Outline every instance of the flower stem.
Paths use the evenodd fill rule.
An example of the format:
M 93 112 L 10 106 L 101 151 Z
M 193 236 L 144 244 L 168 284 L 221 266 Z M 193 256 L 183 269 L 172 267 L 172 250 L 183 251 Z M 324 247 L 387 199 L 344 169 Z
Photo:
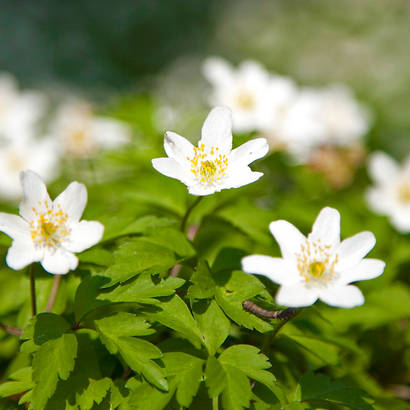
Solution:
M 55 275 L 54 278 L 52 289 L 50 295 L 45 311 L 47 312 L 51 312 L 56 298 L 59 287 L 61 280 L 61 275 Z
M 219 406 L 219 396 L 212 398 L 212 409 L 214 410 L 218 410 Z
M 36 297 L 35 286 L 35 282 L 33 265 L 32 263 L 29 268 L 30 286 L 31 300 L 31 304 L 32 316 L 35 316 L 37 313 Z
M 188 208 L 181 222 L 181 224 L 180 228 L 183 233 L 185 233 L 186 229 L 186 225 L 189 217 L 192 211 L 200 202 L 203 198 L 203 196 L 198 196 L 198 197 Z
M 7 332 L 8 333 L 14 336 L 16 336 L 20 337 L 22 334 L 22 329 L 17 328 L 12 326 L 1 323 L 0 324 L 0 328 Z

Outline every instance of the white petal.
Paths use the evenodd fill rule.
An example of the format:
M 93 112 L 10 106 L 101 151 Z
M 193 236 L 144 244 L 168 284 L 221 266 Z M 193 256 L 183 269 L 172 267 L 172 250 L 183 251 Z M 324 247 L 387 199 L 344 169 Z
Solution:
M 204 123 L 202 129 L 202 137 L 198 144 L 205 144 L 206 147 L 219 147 L 219 149 L 222 154 L 226 154 L 230 152 L 232 147 L 232 114 L 230 109 L 226 107 L 216 107 L 211 110 Z
M 340 241 L 340 214 L 336 209 L 328 207 L 324 207 L 320 212 L 314 223 L 312 228 L 312 232 L 308 237 L 313 241 L 320 240 L 323 244 L 336 246 Z
M 229 174 L 222 182 L 224 189 L 237 188 L 252 183 L 256 181 L 264 174 L 260 172 L 255 172 L 251 170 L 247 165 L 243 167 L 230 167 L 229 172 L 228 170 Z
M 399 173 L 399 166 L 391 157 L 386 154 L 382 152 L 376 152 L 371 155 L 369 163 L 369 172 L 374 181 L 380 184 L 389 184 L 396 179 Z
M 60 275 L 65 274 L 69 272 L 69 270 L 74 270 L 78 265 L 78 258 L 72 253 L 60 248 L 53 250 L 46 250 L 43 260 L 40 262 L 45 270 L 50 273 Z
M 269 150 L 269 147 L 266 138 L 258 138 L 249 141 L 243 144 L 232 151 L 229 157 L 229 161 L 239 165 L 247 165 L 260 158 L 266 155 Z
M 224 60 L 215 56 L 210 58 L 206 59 L 203 65 L 203 73 L 207 80 L 214 84 L 216 86 L 225 86 L 231 82 L 233 77 L 232 66 Z
M 66 189 L 58 195 L 54 202 L 53 207 L 56 211 L 60 205 L 62 211 L 68 214 L 69 219 L 74 222 L 79 221 L 81 217 L 87 202 L 87 191 L 86 186 L 82 184 L 77 182 L 73 182 L 68 185 Z
M 276 302 L 280 305 L 292 307 L 298 307 L 309 306 L 316 302 L 318 298 L 318 290 L 314 288 L 306 288 L 302 283 L 297 283 L 297 284 L 281 286 L 278 291 L 275 298 Z
M 281 250 L 282 255 L 285 260 L 295 261 L 296 259 L 295 254 L 301 252 L 301 245 L 305 242 L 306 238 L 295 226 L 288 222 L 284 220 L 279 220 L 270 223 L 269 228 L 272 234 L 275 238 L 278 243 Z
M 348 286 L 342 286 L 327 288 L 320 292 L 320 300 L 321 300 L 329 305 L 337 307 L 350 308 L 364 304 L 364 297 L 361 291 L 355 286 L 350 285 Z
M 377 188 L 368 188 L 365 194 L 366 200 L 370 209 L 377 213 L 385 215 L 389 214 L 391 209 L 392 201 L 393 199 L 390 192 L 383 187 L 378 186 Z
M 152 164 L 155 170 L 166 176 L 177 179 L 184 183 L 187 179 L 186 173 L 179 163 L 175 159 L 169 158 L 157 158 L 152 160 Z
M 191 195 L 202 196 L 204 196 L 212 194 L 216 192 L 219 192 L 222 188 L 212 185 L 208 185 L 196 184 L 188 187 L 188 190 Z
M 181 164 L 185 163 L 187 161 L 187 157 L 193 157 L 194 148 L 192 144 L 185 138 L 173 132 L 167 131 L 164 137 L 164 148 L 166 153 L 169 157 L 174 159 Z
M 257 274 L 262 275 L 268 278 L 274 282 L 280 284 L 280 285 L 293 283 L 298 280 L 298 275 L 294 272 L 288 270 L 286 264 L 283 259 L 279 258 L 274 258 L 269 256 L 261 255 L 250 255 L 242 258 L 242 270 L 247 273 L 252 274 Z
M 337 272 L 342 272 L 348 269 L 356 266 L 375 245 L 376 241 L 375 237 L 373 233 L 368 231 L 364 231 L 342 241 L 335 251 L 338 255 L 339 260 L 335 267 Z
M 386 264 L 382 261 L 377 259 L 369 259 L 371 258 L 362 260 L 359 264 L 352 268 L 348 270 L 343 272 L 339 282 L 346 284 L 357 281 L 373 279 L 381 275 L 383 272 Z
M 406 233 L 410 232 L 410 209 L 408 208 L 406 209 L 401 209 L 393 210 L 393 211 L 391 215 L 391 222 L 394 227 L 400 232 L 405 234 Z
M 6 262 L 9 267 L 13 269 L 18 270 L 22 269 L 28 265 L 32 263 L 40 260 L 42 256 L 42 252 L 35 249 L 34 245 L 30 238 L 25 239 L 27 240 L 18 239 L 20 240 L 13 241 L 12 245 L 9 249 L 6 258 Z
M 2 213 L 0 213 L 0 231 L 4 233 L 14 239 L 23 238 L 29 238 L 29 224 L 24 219 L 17 215 Z
M 40 176 L 30 170 L 20 172 L 20 179 L 23 191 L 23 199 L 20 205 L 19 210 L 20 214 L 25 220 L 29 221 L 33 219 L 34 217 L 33 207 L 35 207 L 38 211 L 45 210 L 44 202 L 52 203 L 49 196 L 45 185 Z
M 100 223 L 96 221 L 85 221 L 85 220 L 78 223 L 73 224 L 70 228 L 71 228 L 69 239 L 63 243 L 64 248 L 71 252 L 81 252 L 91 247 L 100 241 L 103 235 L 104 230 L 104 226 Z

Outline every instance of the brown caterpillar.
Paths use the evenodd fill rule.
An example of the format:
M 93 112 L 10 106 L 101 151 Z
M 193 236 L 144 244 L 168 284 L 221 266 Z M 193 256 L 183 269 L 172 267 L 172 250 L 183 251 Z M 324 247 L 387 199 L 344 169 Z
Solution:
M 295 316 L 298 310 L 294 308 L 289 308 L 282 310 L 272 311 L 266 310 L 258 306 L 254 303 L 248 300 L 247 300 L 242 303 L 243 308 L 247 311 L 263 318 L 270 319 L 285 320 L 289 320 Z

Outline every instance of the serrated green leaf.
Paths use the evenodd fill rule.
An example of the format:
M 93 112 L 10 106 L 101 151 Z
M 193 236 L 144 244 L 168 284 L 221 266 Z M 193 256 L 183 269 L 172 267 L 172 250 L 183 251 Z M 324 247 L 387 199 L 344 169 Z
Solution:
M 114 264 L 105 271 L 104 275 L 111 279 L 109 287 L 119 282 L 124 282 L 144 271 L 150 269 L 158 269 L 158 271 L 168 269 L 177 263 L 177 259 L 174 252 L 170 249 L 166 247 L 158 245 L 149 241 L 144 238 L 133 238 L 119 246 L 113 253 L 114 260 Z
M 193 399 L 197 392 L 202 379 L 202 368 L 205 361 L 189 354 L 178 352 L 169 352 L 164 354 L 163 360 L 167 370 L 168 377 L 174 377 L 177 388 L 176 397 L 179 404 L 185 407 L 189 407 Z
M 272 330 L 272 325 L 252 314 L 244 310 L 242 306 L 243 301 L 247 300 L 257 295 L 262 295 L 269 299 L 270 296 L 260 281 L 252 275 L 248 275 L 239 271 L 234 271 L 231 273 L 222 273 L 216 277 L 219 283 L 215 291 L 215 298 L 218 304 L 229 318 L 238 324 L 252 330 L 255 329 L 261 332 L 267 332 Z
M 114 260 L 113 256 L 111 252 L 107 250 L 99 248 L 93 248 L 83 252 L 78 255 L 79 261 L 87 263 L 91 263 L 102 266 L 109 266 L 113 264 Z
M 56 339 L 49 340 L 41 345 L 40 349 L 35 353 L 33 361 L 33 381 L 35 383 L 32 396 L 32 403 L 34 407 L 40 409 L 44 408 L 48 400 L 55 391 L 58 379 L 66 380 L 69 376 L 74 367 L 75 361 L 77 354 L 77 340 L 74 334 L 64 334 Z
M 214 300 L 208 301 L 203 300 L 197 302 L 192 305 L 193 314 L 196 321 L 202 334 L 203 342 L 208 351 L 209 355 L 214 355 L 218 349 L 229 335 L 230 327 L 230 322 Z
M 22 339 L 34 339 L 36 344 L 40 345 L 49 340 L 53 339 L 57 339 L 70 329 L 70 324 L 62 317 L 58 315 L 51 313 L 41 313 L 31 319 L 29 324 L 24 330 L 22 337 Z
M 91 410 L 94 405 L 94 403 L 99 405 L 107 394 L 112 384 L 111 379 L 107 378 L 96 380 L 91 379 L 85 391 L 81 392 L 81 393 L 77 398 L 77 404 L 81 410 Z
M 209 393 L 209 397 L 214 398 L 218 397 L 222 393 L 226 386 L 226 378 L 223 367 L 215 357 L 209 355 L 206 365 L 205 376 L 206 374 L 206 383 Z
M 152 298 L 166 296 L 174 295 L 176 289 L 183 285 L 185 282 L 182 278 L 169 277 L 162 279 L 157 278 L 148 273 L 143 273 L 132 281 L 125 284 L 120 285 L 111 291 L 103 293 L 99 296 L 99 300 L 108 300 L 112 302 L 126 302 L 157 303 L 157 300 Z
M 74 303 L 74 311 L 76 322 L 80 321 L 83 316 L 93 310 L 99 307 L 109 304 L 109 301 L 99 300 L 97 298 L 99 294 L 100 288 L 110 280 L 106 277 L 100 276 L 92 276 L 84 279 L 78 287 L 76 293 Z
M 327 376 L 323 374 L 314 374 L 312 371 L 302 376 L 299 382 L 300 396 L 300 402 L 319 401 L 323 401 L 345 406 L 360 410 L 370 410 L 373 408 L 369 403 L 369 396 L 361 390 L 354 388 L 344 386 L 341 382 L 333 381 Z
M 155 312 L 150 312 L 145 314 L 149 320 L 158 322 L 178 332 L 196 346 L 200 345 L 202 341 L 201 334 L 197 324 L 187 306 L 184 302 L 178 295 L 174 295 L 173 297 L 167 300 L 163 300 L 158 307 L 162 310 Z
M 209 267 L 205 261 L 200 260 L 197 265 L 190 279 L 191 285 L 188 290 L 188 295 L 192 301 L 199 299 L 205 299 L 213 297 L 215 290 L 216 284 L 211 274 Z
M 6 382 L 0 385 L 0 397 L 6 397 L 24 392 L 31 390 L 33 386 L 32 377 L 32 367 L 25 367 L 13 373 L 8 377 L 13 381 Z
M 152 334 L 152 331 L 144 320 L 128 313 L 122 312 L 113 316 L 95 321 L 96 327 L 100 334 L 101 341 L 111 353 L 115 354 L 119 353 L 131 369 L 138 373 L 143 374 L 146 379 L 162 390 L 168 390 L 168 385 L 165 376 L 165 370 L 152 360 L 162 358 L 162 351 L 148 341 L 131 337 L 135 335 L 141 335 Z

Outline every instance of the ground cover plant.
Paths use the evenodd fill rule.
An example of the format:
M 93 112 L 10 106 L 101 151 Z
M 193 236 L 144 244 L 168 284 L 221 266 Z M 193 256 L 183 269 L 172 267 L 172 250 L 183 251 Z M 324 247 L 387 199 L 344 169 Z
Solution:
M 184 118 L 179 112 L 165 129 L 162 104 L 147 94 L 122 97 L 98 111 L 82 100 L 65 101 L 48 113 L 47 137 L 35 135 L 40 96 L 19 91 L 9 76 L 2 79 L 4 95 L 12 95 L 8 120 L 2 122 L 0 155 L 2 208 L 0 215 L 0 408 L 61 409 L 287 409 L 405 409 L 409 371 L 409 355 L 410 177 L 409 159 L 396 160 L 372 146 L 363 136 L 372 135 L 371 114 L 346 87 L 305 88 L 291 80 L 268 72 L 259 62 L 247 61 L 235 66 L 219 57 L 204 61 L 204 75 L 210 80 L 209 107 L 199 112 L 193 125 L 183 127 Z M 31 113 L 25 126 L 12 120 L 21 109 Z M 41 155 L 26 147 L 42 146 Z M 27 108 L 34 97 L 36 112 Z

